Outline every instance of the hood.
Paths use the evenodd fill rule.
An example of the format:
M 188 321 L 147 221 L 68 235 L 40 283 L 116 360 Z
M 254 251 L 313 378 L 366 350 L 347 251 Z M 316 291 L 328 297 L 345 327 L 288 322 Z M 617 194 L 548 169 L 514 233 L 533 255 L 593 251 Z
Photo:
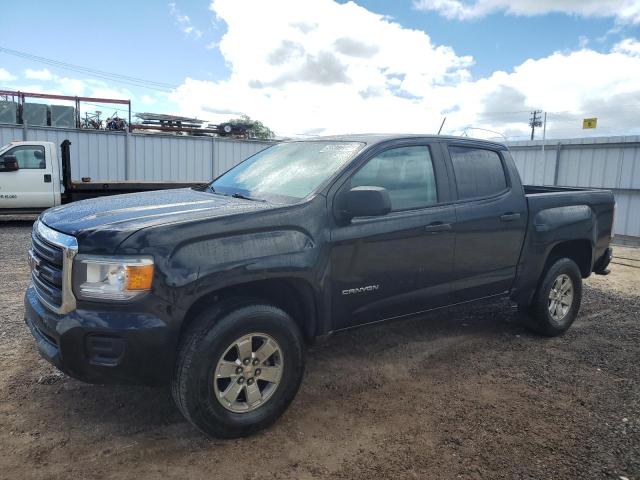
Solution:
M 109 233 L 111 247 L 115 247 L 113 237 L 117 237 L 118 243 L 132 233 L 143 228 L 178 222 L 220 217 L 273 208 L 277 206 L 273 204 L 236 198 L 186 188 L 100 197 L 76 202 L 47 210 L 41 216 L 41 220 L 50 227 L 61 232 L 78 237 L 94 236 L 100 232 Z

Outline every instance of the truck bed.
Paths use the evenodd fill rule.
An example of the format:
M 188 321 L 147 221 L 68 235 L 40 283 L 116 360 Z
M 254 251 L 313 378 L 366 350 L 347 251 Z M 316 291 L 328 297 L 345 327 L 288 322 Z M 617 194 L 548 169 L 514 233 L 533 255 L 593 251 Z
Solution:
M 72 179 L 71 174 L 70 146 L 71 142 L 68 140 L 64 140 L 61 145 L 62 177 L 64 187 L 64 191 L 62 197 L 62 203 L 67 203 L 79 200 L 111 195 L 159 190 L 182 188 L 194 187 L 202 184 L 202 182 L 176 182 L 172 181 L 156 182 L 124 181 L 106 181 L 92 180 L 79 182 Z
M 66 202 L 111 195 L 159 190 L 196 187 L 203 184 L 192 182 L 150 182 L 128 181 L 109 181 L 101 182 L 97 181 L 85 182 L 76 182 L 74 181 L 65 187 L 65 192 Z
M 526 236 L 529 241 L 541 241 L 548 242 L 552 235 L 558 241 L 574 238 L 584 238 L 590 241 L 598 254 L 607 246 L 612 233 L 612 229 L 615 201 L 613 194 L 610 190 L 547 186 L 524 186 L 529 218 Z
M 202 184 L 202 182 L 150 182 L 128 181 L 93 181 L 89 182 L 72 182 L 69 188 L 70 191 L 96 191 L 113 190 L 122 193 L 123 190 L 130 191 L 145 191 L 177 188 L 194 187 Z
M 518 279 L 513 289 L 512 298 L 519 303 L 527 303 L 530 299 L 528 295 L 534 290 L 539 279 L 551 246 L 566 242 L 579 240 L 584 252 L 589 258 L 590 269 L 581 273 L 587 277 L 605 254 L 611 240 L 615 201 L 613 194 L 610 190 L 548 186 L 528 186 L 524 186 L 528 212 L 528 219 L 518 272 Z
M 595 189 L 574 187 L 552 186 L 523 185 L 524 190 L 526 195 L 542 194 L 549 193 L 571 192 L 592 191 L 599 191 Z

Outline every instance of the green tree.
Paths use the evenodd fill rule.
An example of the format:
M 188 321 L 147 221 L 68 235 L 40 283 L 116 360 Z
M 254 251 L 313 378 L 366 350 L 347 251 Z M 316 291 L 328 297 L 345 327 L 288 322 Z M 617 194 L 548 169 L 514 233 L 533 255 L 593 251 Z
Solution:
M 225 123 L 235 124 L 234 125 L 240 124 L 248 126 L 247 133 L 249 138 L 262 139 L 266 140 L 274 138 L 275 135 L 273 131 L 262 123 L 260 121 L 251 119 L 248 115 L 243 115 L 239 118 L 232 119 Z

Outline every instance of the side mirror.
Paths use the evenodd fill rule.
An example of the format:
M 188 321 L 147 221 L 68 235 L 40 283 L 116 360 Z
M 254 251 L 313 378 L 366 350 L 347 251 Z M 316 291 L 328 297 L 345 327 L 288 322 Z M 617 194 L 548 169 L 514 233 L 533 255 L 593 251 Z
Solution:
M 388 214 L 391 210 L 391 201 L 387 190 L 383 187 L 365 186 L 361 186 L 353 188 L 345 194 L 344 201 L 344 211 L 349 218 L 357 217 L 378 216 L 382 216 Z
M 17 159 L 14 155 L 5 155 L 0 163 L 0 171 L 4 171 L 6 172 L 11 171 L 15 171 L 19 170 L 19 167 Z

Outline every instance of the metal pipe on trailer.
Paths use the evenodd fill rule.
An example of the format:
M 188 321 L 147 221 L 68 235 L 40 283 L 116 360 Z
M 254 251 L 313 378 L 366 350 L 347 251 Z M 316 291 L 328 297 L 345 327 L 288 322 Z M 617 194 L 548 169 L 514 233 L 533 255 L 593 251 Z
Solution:
M 18 119 L 20 123 L 24 124 L 23 109 L 24 111 L 25 98 L 35 98 L 61 100 L 71 101 L 75 101 L 76 117 L 76 127 L 81 128 L 80 105 L 81 102 L 91 102 L 115 104 L 127 105 L 128 109 L 129 127 L 131 124 L 131 100 L 111 99 L 94 97 L 74 96 L 39 93 L 5 90 L 0 90 L 0 95 L 14 96 L 18 98 L 19 112 Z

